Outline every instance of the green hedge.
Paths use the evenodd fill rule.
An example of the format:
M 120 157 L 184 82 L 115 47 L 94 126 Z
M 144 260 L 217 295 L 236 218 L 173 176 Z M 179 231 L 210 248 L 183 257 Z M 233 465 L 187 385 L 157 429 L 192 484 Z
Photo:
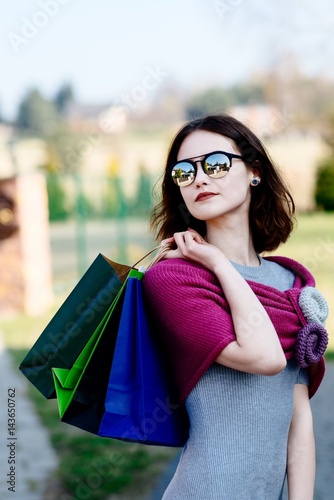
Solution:
M 322 209 L 326 211 L 334 211 L 334 157 L 330 157 L 319 167 L 317 174 L 316 182 L 315 199 L 317 207 Z

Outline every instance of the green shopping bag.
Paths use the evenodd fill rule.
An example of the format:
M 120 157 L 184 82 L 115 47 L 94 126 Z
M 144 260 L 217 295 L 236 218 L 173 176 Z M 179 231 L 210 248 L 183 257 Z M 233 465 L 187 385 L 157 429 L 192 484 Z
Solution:
M 83 373 L 85 367 L 89 361 L 99 338 L 104 331 L 111 314 L 112 309 L 116 306 L 115 301 L 110 308 L 111 311 L 108 310 L 105 316 L 82 351 L 71 369 L 59 368 L 52 368 L 53 375 L 60 417 L 62 418 L 70 403 L 74 393 Z

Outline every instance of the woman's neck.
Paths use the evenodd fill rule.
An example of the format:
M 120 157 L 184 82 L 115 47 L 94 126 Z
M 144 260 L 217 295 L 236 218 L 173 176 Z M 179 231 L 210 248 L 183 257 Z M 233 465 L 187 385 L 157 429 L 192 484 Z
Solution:
M 217 221 L 207 221 L 207 231 L 206 238 L 207 242 L 214 245 L 220 249 L 229 260 L 245 266 L 258 266 L 259 262 L 256 251 L 255 251 L 248 222 L 246 224 L 239 221 L 224 218 Z

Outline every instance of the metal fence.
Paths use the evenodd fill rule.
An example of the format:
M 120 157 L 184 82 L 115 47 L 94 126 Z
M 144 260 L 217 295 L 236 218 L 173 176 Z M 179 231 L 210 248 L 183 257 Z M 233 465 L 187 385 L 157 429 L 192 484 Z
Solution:
M 113 260 L 124 263 L 133 263 L 149 249 L 154 246 L 154 239 L 149 230 L 149 219 L 151 210 L 153 206 L 152 189 L 157 179 L 153 177 L 143 173 L 137 177 L 128 178 L 71 174 L 61 176 L 51 175 L 47 176 L 47 183 L 49 202 L 50 226 L 50 235 L 55 291 L 66 289 L 83 273 L 98 254 L 102 253 Z

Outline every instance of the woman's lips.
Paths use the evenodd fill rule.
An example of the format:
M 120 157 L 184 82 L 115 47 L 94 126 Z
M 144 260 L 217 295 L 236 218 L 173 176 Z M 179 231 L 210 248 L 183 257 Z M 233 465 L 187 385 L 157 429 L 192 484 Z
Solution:
M 203 192 L 198 194 L 195 200 L 195 202 L 202 201 L 204 201 L 214 196 L 216 196 L 216 193 L 208 192 Z

